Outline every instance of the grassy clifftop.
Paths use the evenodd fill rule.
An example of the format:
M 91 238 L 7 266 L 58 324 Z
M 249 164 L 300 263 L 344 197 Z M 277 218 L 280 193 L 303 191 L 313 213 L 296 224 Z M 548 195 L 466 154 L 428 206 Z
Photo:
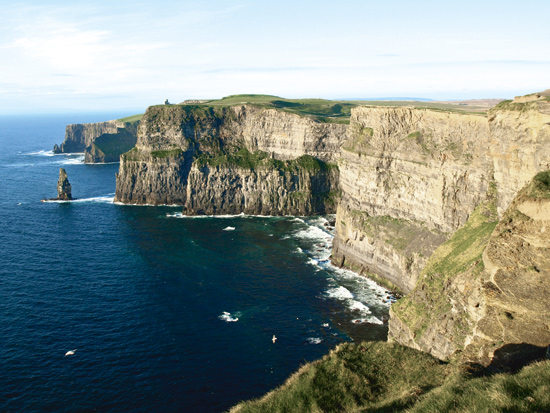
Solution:
M 273 412 L 369 412 L 400 411 L 417 412 L 468 411 L 512 411 L 523 412 L 540 411 L 550 408 L 550 361 L 536 363 L 515 374 L 473 374 L 466 368 L 454 362 L 443 363 L 427 354 L 393 343 L 370 342 L 357 344 L 346 343 L 339 346 L 323 359 L 305 365 L 281 386 L 259 399 L 241 403 L 232 409 L 232 413 Z

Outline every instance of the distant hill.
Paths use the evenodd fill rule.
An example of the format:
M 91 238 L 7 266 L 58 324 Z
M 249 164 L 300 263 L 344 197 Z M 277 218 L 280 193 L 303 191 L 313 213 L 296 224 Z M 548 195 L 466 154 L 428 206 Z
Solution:
M 364 101 L 414 101 L 427 102 L 434 101 L 433 99 L 414 97 L 381 97 L 377 98 L 351 98 L 341 99 L 343 100 Z

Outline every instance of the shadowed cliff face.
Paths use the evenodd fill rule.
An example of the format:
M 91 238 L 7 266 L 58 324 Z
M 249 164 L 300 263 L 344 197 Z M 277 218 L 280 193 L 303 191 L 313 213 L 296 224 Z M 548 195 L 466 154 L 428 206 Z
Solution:
M 455 233 L 448 243 L 442 245 L 430 259 L 412 293 L 392 307 L 389 338 L 401 343 L 430 353 L 440 358 L 448 358 L 460 349 L 465 360 L 489 364 L 497 352 L 501 358 L 522 357 L 511 353 L 512 344 L 545 347 L 550 344 L 550 237 L 550 171 L 538 174 L 515 198 L 501 220 L 491 233 L 487 231 L 493 227 L 490 213 L 484 218 L 479 211 L 472 215 L 466 226 Z
M 131 149 L 135 145 L 137 137 L 137 128 L 140 121 L 128 122 L 124 122 L 117 120 L 103 122 L 84 124 L 75 124 L 67 125 L 64 142 L 60 146 L 54 145 L 54 153 L 74 153 L 85 152 L 85 163 L 118 162 L 121 154 Z
M 291 214 L 304 215 L 334 212 L 338 193 L 338 169 L 327 161 L 334 159 L 335 149 L 341 144 L 346 126 L 338 124 L 324 124 L 302 116 L 244 105 L 230 107 L 186 106 L 154 106 L 148 109 L 141 122 L 136 148 L 122 156 L 115 198 L 118 202 L 144 204 L 180 204 L 190 214 L 216 214 L 239 213 L 280 215 Z

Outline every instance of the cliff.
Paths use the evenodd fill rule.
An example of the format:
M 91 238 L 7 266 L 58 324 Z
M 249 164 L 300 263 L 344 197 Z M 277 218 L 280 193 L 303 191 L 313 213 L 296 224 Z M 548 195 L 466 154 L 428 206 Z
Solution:
M 205 105 L 150 106 L 142 119 L 135 148 L 121 157 L 115 200 L 119 202 L 138 204 L 178 204 L 184 206 L 184 210 L 191 214 L 205 213 L 212 214 L 241 213 L 283 215 L 290 214 L 314 214 L 334 212 L 338 186 L 338 169 L 332 164 L 336 151 L 345 135 L 346 125 L 320 122 L 305 116 L 249 105 L 214 107 Z
M 514 358 L 525 358 L 537 348 L 535 355 L 543 355 L 550 342 L 550 280 L 550 236 L 547 231 L 550 224 L 550 170 L 538 174 L 516 197 L 497 226 L 496 198 L 492 195 L 474 211 L 465 226 L 460 229 L 445 243 L 437 249 L 426 265 L 414 290 L 390 309 L 389 339 L 429 353 L 441 359 L 446 359 L 461 351 L 465 360 L 487 364 Z
M 85 163 L 118 162 L 121 154 L 128 151 L 135 145 L 137 138 L 137 128 L 140 120 L 128 122 L 121 120 L 112 120 L 106 122 L 83 124 L 75 124 L 67 125 L 64 142 L 60 146 L 54 145 L 53 153 L 74 153 L 85 152 Z
M 495 184 L 497 192 L 496 205 L 500 217 L 504 212 L 519 189 L 537 172 L 550 168 L 550 104 L 545 99 L 526 103 L 505 101 L 490 111 L 487 116 L 409 108 L 360 107 L 353 110 L 347 139 L 341 147 L 339 164 L 342 195 L 337 214 L 337 229 L 332 260 L 337 265 L 349 267 L 359 272 L 373 274 L 380 280 L 408 293 L 414 288 L 420 271 L 433 251 L 464 223 L 484 198 L 491 183 Z
M 460 351 L 469 359 L 488 363 L 502 343 L 517 344 L 521 338 L 536 346 L 550 342 L 548 336 L 530 334 L 519 326 L 528 323 L 549 329 L 528 307 L 545 316 L 548 309 L 534 305 L 530 298 L 514 304 L 515 297 L 543 297 L 523 285 L 523 281 L 539 283 L 538 270 L 546 266 L 543 252 L 527 252 L 527 244 L 546 249 L 546 239 L 534 230 L 539 225 L 546 229 L 544 196 L 527 200 L 525 193 L 512 201 L 532 176 L 550 168 L 550 104 L 544 96 L 502 102 L 486 114 L 421 109 L 408 107 L 353 107 L 349 125 L 322 121 L 314 116 L 254 104 L 153 106 L 148 109 L 140 123 L 135 147 L 121 157 L 115 201 L 133 204 L 179 204 L 187 214 L 226 214 L 303 215 L 337 212 L 332 261 L 410 294 L 391 309 L 390 339 L 445 359 Z M 501 229 L 525 215 L 521 227 Z M 519 270 L 503 278 L 511 268 L 510 259 L 516 259 Z M 511 230 L 513 243 L 501 243 L 506 230 Z M 519 320 L 507 334 L 509 320 Z M 521 271 L 532 267 L 533 279 Z M 520 280 L 511 285 L 510 277 Z
M 376 274 L 405 292 L 411 291 L 415 284 L 418 273 L 434 250 L 455 230 L 463 224 L 485 193 L 492 177 L 492 166 L 487 156 L 489 136 L 489 126 L 484 116 L 408 108 L 387 108 L 361 107 L 352 112 L 348 138 L 341 148 L 339 165 L 342 196 L 337 215 L 337 228 L 332 260 L 336 264 Z

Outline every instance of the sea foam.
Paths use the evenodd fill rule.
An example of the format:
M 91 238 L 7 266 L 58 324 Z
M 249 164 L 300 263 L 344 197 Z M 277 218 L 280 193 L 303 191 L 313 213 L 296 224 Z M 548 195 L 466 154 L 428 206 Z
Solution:
M 230 314 L 232 313 L 227 312 L 223 312 L 218 318 L 223 321 L 228 322 L 236 322 L 240 319 L 237 317 L 235 317 Z

